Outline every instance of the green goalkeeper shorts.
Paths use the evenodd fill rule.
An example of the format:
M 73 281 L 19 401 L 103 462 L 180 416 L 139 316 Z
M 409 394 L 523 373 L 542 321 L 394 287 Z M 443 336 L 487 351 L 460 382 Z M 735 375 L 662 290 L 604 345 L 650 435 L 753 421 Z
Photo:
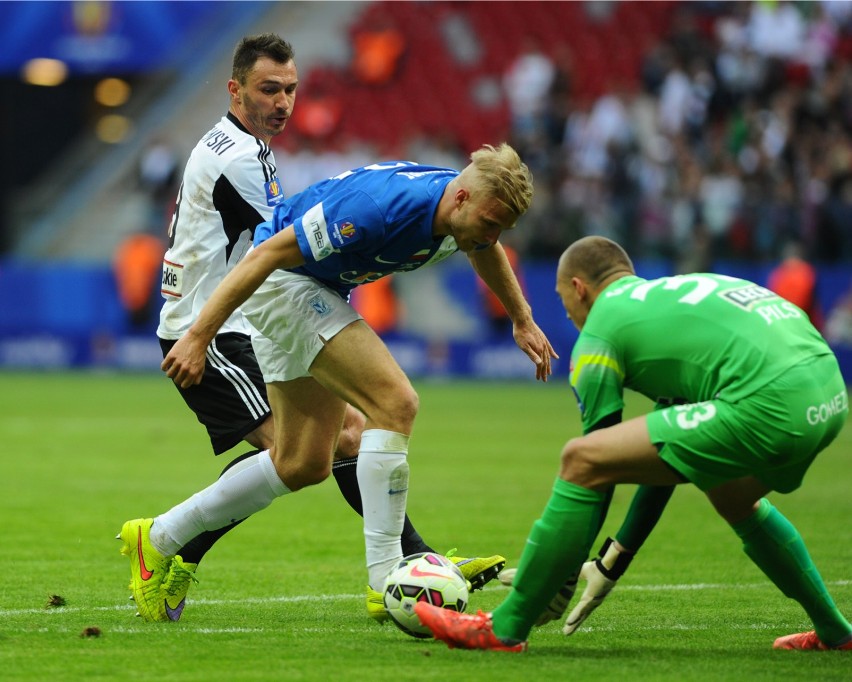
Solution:
M 699 488 L 706 491 L 728 481 L 747 476 L 754 476 L 773 490 L 786 493 L 798 488 L 811 462 L 839 433 L 849 414 L 847 391 L 835 357 L 824 354 L 791 369 L 739 402 L 731 403 L 718 399 L 698 403 L 672 406 L 646 415 L 651 441 L 657 445 L 661 458 Z

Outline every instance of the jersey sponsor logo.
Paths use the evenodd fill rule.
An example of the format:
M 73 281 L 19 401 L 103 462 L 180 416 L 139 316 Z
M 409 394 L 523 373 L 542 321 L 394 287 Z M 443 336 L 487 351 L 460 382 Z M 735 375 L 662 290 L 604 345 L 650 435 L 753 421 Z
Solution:
M 778 295 L 771 291 L 765 288 L 755 284 L 747 284 L 747 285 L 724 291 L 719 294 L 723 299 L 746 310 L 750 310 L 758 304 L 771 299 L 777 299 Z
M 400 271 L 411 271 L 417 269 L 430 262 L 430 255 L 431 249 L 426 249 L 417 252 L 407 258 L 406 262 L 397 262 L 395 270 Z M 388 261 L 384 261 L 377 257 L 375 258 L 379 262 L 388 263 Z
M 341 282 L 358 285 L 375 281 L 387 275 L 392 274 L 389 272 L 364 272 L 354 270 L 340 273 L 338 277 Z
M 801 318 L 805 314 L 793 304 L 786 301 L 779 303 L 773 303 L 759 307 L 756 311 L 764 320 L 768 326 L 779 320 Z
M 221 156 L 226 151 L 237 144 L 223 132 L 215 127 L 205 135 L 201 141 L 214 153 Z
M 303 230 L 307 238 L 310 249 L 315 261 L 318 261 L 333 253 L 334 249 L 333 245 L 328 237 L 328 230 L 321 202 L 308 210 L 303 216 L 301 220 Z
M 328 315 L 332 312 L 332 307 L 322 296 L 318 294 L 309 301 L 309 304 L 320 317 L 324 317 Z
M 784 300 L 774 292 L 770 290 L 755 284 L 745 284 L 747 285 L 724 291 L 719 294 L 723 299 L 749 312 L 755 312 L 763 318 L 767 325 L 771 325 L 775 322 L 788 319 L 795 319 L 803 317 L 804 313 L 792 303 Z
M 457 251 L 458 247 L 453 237 L 445 237 L 436 249 L 424 249 L 416 252 L 407 258 L 405 262 L 387 259 L 381 255 L 374 256 L 376 262 L 386 265 L 397 265 L 396 271 L 410 271 L 426 265 L 431 265 L 440 262 Z
M 348 244 L 355 243 L 360 236 L 360 232 L 356 227 L 351 220 L 343 220 L 345 221 L 336 222 L 329 228 L 329 239 L 335 248 L 342 248 Z
M 178 298 L 182 297 L 183 280 L 183 272 L 184 266 L 164 259 L 163 264 L 163 271 L 161 283 L 161 294 Z
M 265 184 L 266 197 L 267 205 L 272 206 L 276 205 L 284 200 L 283 192 L 280 181 L 277 177 L 273 177 L 270 181 Z
M 806 411 L 806 419 L 810 425 L 815 426 L 821 423 L 825 423 L 835 416 L 848 412 L 848 397 L 845 391 L 838 394 L 825 403 L 809 406 Z

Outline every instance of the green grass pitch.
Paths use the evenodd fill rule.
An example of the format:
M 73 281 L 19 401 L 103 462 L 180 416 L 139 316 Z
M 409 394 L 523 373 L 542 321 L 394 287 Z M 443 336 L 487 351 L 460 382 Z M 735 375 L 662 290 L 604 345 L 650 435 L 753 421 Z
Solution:
M 205 435 L 164 377 L 153 374 L 0 374 L 0 679 L 5 680 L 363 680 L 698 680 L 852 680 L 852 655 L 772 651 L 774 637 L 809 628 L 803 611 L 771 586 L 740 550 L 739 542 L 696 489 L 680 487 L 655 532 L 615 591 L 582 631 L 566 639 L 556 623 L 534 630 L 526 656 L 450 650 L 437 641 L 415 639 L 367 620 L 364 605 L 365 572 L 360 518 L 348 509 L 332 481 L 278 501 L 225 538 L 203 562 L 181 623 L 141 623 L 128 599 L 128 565 L 114 537 L 125 519 L 159 513 L 213 480 L 228 459 L 212 457 Z M 456 546 L 460 555 L 502 553 L 516 566 L 530 527 L 547 500 L 564 440 L 579 433 L 578 412 L 564 379 L 543 384 L 417 383 L 422 405 L 409 454 L 412 472 L 409 513 L 421 534 L 441 552 Z M 852 423 L 813 466 L 802 489 L 789 496 L 773 495 L 773 502 L 799 527 L 840 608 L 852 617 L 851 544 Z M 633 488 L 619 488 L 603 533 L 613 533 L 622 519 Z M 490 610 L 505 596 L 506 588 L 492 585 L 472 596 L 471 608 Z M 647 409 L 648 403 L 634 395 L 627 406 L 630 416 Z M 51 594 L 64 598 L 65 606 L 47 607 Z M 81 636 L 88 628 L 98 628 L 100 636 Z

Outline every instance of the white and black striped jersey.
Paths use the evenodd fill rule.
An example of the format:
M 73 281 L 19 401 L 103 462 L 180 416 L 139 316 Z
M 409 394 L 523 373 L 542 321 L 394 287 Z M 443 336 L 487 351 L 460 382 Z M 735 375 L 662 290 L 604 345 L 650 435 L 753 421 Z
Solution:
M 274 157 L 268 145 L 248 132 L 233 114 L 228 113 L 196 145 L 186 165 L 173 218 L 169 228 L 169 247 L 164 257 L 161 291 L 165 301 L 161 311 L 157 334 L 161 339 L 176 340 L 188 330 L 217 285 L 250 248 L 256 225 L 272 218 L 273 207 L 284 198 L 276 172 Z M 250 327 L 238 309 L 220 329 L 219 333 L 231 332 L 250 333 Z

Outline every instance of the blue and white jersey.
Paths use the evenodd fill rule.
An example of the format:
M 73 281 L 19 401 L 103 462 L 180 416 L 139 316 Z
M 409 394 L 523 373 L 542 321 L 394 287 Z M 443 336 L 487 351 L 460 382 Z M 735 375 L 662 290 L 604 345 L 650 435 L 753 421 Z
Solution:
M 435 238 L 432 234 L 434 214 L 447 184 L 458 175 L 458 171 L 421 165 L 410 162 L 394 161 L 362 167 L 314 184 L 275 207 L 272 220 L 258 225 L 255 231 L 254 244 L 258 245 L 276 233 L 293 224 L 300 249 L 307 263 L 292 271 L 315 278 L 347 298 L 354 287 L 396 272 L 414 270 L 424 265 L 437 262 L 458 250 L 453 237 Z

